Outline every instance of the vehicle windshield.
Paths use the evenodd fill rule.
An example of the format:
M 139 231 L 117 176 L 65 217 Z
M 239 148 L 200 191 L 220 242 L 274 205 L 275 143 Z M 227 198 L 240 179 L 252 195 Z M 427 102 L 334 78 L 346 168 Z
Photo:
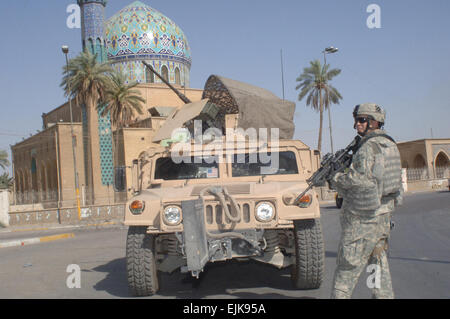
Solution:
M 235 177 L 248 176 L 271 175 L 298 174 L 298 170 L 295 153 L 291 151 L 282 152 L 241 154 L 235 154 L 234 157 L 232 167 L 232 176 Z
M 175 163 L 170 157 L 157 159 L 156 163 L 155 172 L 155 179 L 171 180 L 192 179 L 200 179 L 219 178 L 219 172 L 218 163 L 215 161 L 211 161 L 203 159 L 199 157 L 191 157 L 189 164 L 188 162 Z

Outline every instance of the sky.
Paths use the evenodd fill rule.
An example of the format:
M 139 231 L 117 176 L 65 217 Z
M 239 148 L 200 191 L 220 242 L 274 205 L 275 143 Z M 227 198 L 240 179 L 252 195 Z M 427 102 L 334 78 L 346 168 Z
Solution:
M 282 98 L 282 69 L 284 77 L 284 97 L 297 104 L 294 119 L 296 125 L 295 136 L 312 148 L 317 148 L 319 114 L 306 105 L 306 99 L 298 102 L 297 78 L 312 60 L 318 59 L 323 62 L 323 49 L 332 45 L 340 50 L 327 56 L 327 63 L 343 71 L 330 82 L 344 96 L 339 105 L 333 105 L 331 114 L 334 150 L 343 148 L 354 138 L 352 111 L 355 105 L 366 102 L 375 102 L 387 111 L 385 130 L 398 142 L 429 138 L 450 138 L 450 0 L 376 0 L 366 1 L 308 0 L 226 0 L 141 0 L 174 21 L 184 32 L 191 48 L 192 60 L 190 83 L 192 88 L 203 88 L 208 76 L 215 74 L 262 87 Z M 0 59 L 1 63 L 0 82 L 0 149 L 10 151 L 10 147 L 42 129 L 42 115 L 63 104 L 66 99 L 60 86 L 65 59 L 61 49 L 62 44 L 70 47 L 69 59 L 81 52 L 81 30 L 67 27 L 68 7 L 76 0 L 16 0 L 0 2 Z M 109 0 L 105 11 L 106 19 L 134 1 L 128 0 Z M 327 112 L 324 114 L 323 153 L 331 151 Z M 374 3 L 380 10 L 367 10 Z M 378 27 L 368 28 L 378 21 Z M 379 19 L 373 20 L 377 11 Z

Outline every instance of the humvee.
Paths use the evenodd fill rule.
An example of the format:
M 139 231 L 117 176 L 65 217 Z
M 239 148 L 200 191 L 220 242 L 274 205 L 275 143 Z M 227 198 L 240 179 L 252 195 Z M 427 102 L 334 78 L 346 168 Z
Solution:
M 204 154 L 205 145 L 194 150 L 184 162 L 174 161 L 169 147 L 154 148 L 144 153 L 133 165 L 134 180 L 138 182 L 133 187 L 135 195 L 127 202 L 124 223 L 129 226 L 126 248 L 128 282 L 131 293 L 136 296 L 145 296 L 155 294 L 159 288 L 158 272 L 171 273 L 178 269 L 198 278 L 208 263 L 231 260 L 254 260 L 280 268 L 291 267 L 291 276 L 294 286 L 300 289 L 315 289 L 321 286 L 324 268 L 324 248 L 318 198 L 313 189 L 301 198 L 296 198 L 307 186 L 306 180 L 317 167 L 314 152 L 299 140 L 280 140 L 276 148 L 266 143 L 266 148 L 224 144 L 223 148 L 210 153 L 216 160 L 209 160 Z M 275 158 L 278 162 L 274 169 L 267 169 Z M 271 159 L 263 161 L 263 155 Z
M 293 140 L 295 103 L 280 99 L 269 91 L 252 85 L 211 74 L 206 82 L 201 101 L 192 102 L 175 88 L 148 63 L 142 63 L 173 90 L 186 104 L 172 113 L 151 139 L 155 144 L 133 161 L 132 188 L 133 196 L 126 204 L 124 224 L 129 226 L 126 248 L 128 282 L 131 293 L 136 296 L 154 295 L 159 289 L 158 273 L 163 272 L 172 273 L 178 269 L 197 278 L 209 263 L 233 260 L 254 260 L 281 268 L 291 267 L 291 278 L 296 288 L 303 289 L 320 288 L 324 270 L 324 248 L 318 198 L 314 190 L 308 191 L 302 198 L 298 197 L 308 186 L 306 181 L 319 166 L 319 155 L 299 140 Z M 278 138 L 267 140 L 250 139 L 243 135 L 244 143 L 232 143 L 222 134 L 229 129 L 241 129 L 245 135 L 248 130 L 261 128 L 276 129 Z M 179 144 L 178 138 L 174 138 L 173 130 L 181 127 L 188 129 L 189 133 L 184 139 L 184 144 L 189 144 L 188 157 L 183 153 L 181 162 L 174 150 Z M 206 128 L 216 128 L 219 132 L 219 139 L 196 139 L 195 123 L 198 119 L 207 124 Z M 203 124 L 200 133 L 206 133 Z

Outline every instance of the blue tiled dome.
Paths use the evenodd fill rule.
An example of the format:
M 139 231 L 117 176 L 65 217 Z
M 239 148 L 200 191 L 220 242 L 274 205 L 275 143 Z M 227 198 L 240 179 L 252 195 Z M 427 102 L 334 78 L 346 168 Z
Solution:
M 107 21 L 105 30 L 108 58 L 111 62 L 115 62 L 127 60 L 164 60 L 181 63 L 190 68 L 191 62 L 191 54 L 188 42 L 183 32 L 173 21 L 154 9 L 139 1 L 135 1 L 121 10 Z

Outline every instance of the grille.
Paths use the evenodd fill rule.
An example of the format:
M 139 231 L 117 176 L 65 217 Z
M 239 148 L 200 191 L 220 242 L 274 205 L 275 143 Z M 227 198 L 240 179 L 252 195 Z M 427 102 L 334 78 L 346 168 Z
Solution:
M 217 225 L 226 225 L 232 223 L 226 215 L 220 204 L 207 204 L 205 207 L 206 223 L 210 225 L 216 224 Z M 250 223 L 250 203 L 239 203 L 238 205 L 242 213 L 241 218 L 240 224 L 245 223 Z M 231 205 L 227 204 L 228 208 L 231 214 L 234 216 L 235 212 L 232 210 Z
M 216 185 L 217 187 L 225 187 L 230 195 L 243 194 L 250 194 L 250 184 L 237 184 L 233 185 L 228 185 L 224 186 Z M 215 185 L 201 185 L 199 186 L 195 186 L 192 191 L 191 196 L 198 196 L 203 189 L 211 187 L 214 187 Z

